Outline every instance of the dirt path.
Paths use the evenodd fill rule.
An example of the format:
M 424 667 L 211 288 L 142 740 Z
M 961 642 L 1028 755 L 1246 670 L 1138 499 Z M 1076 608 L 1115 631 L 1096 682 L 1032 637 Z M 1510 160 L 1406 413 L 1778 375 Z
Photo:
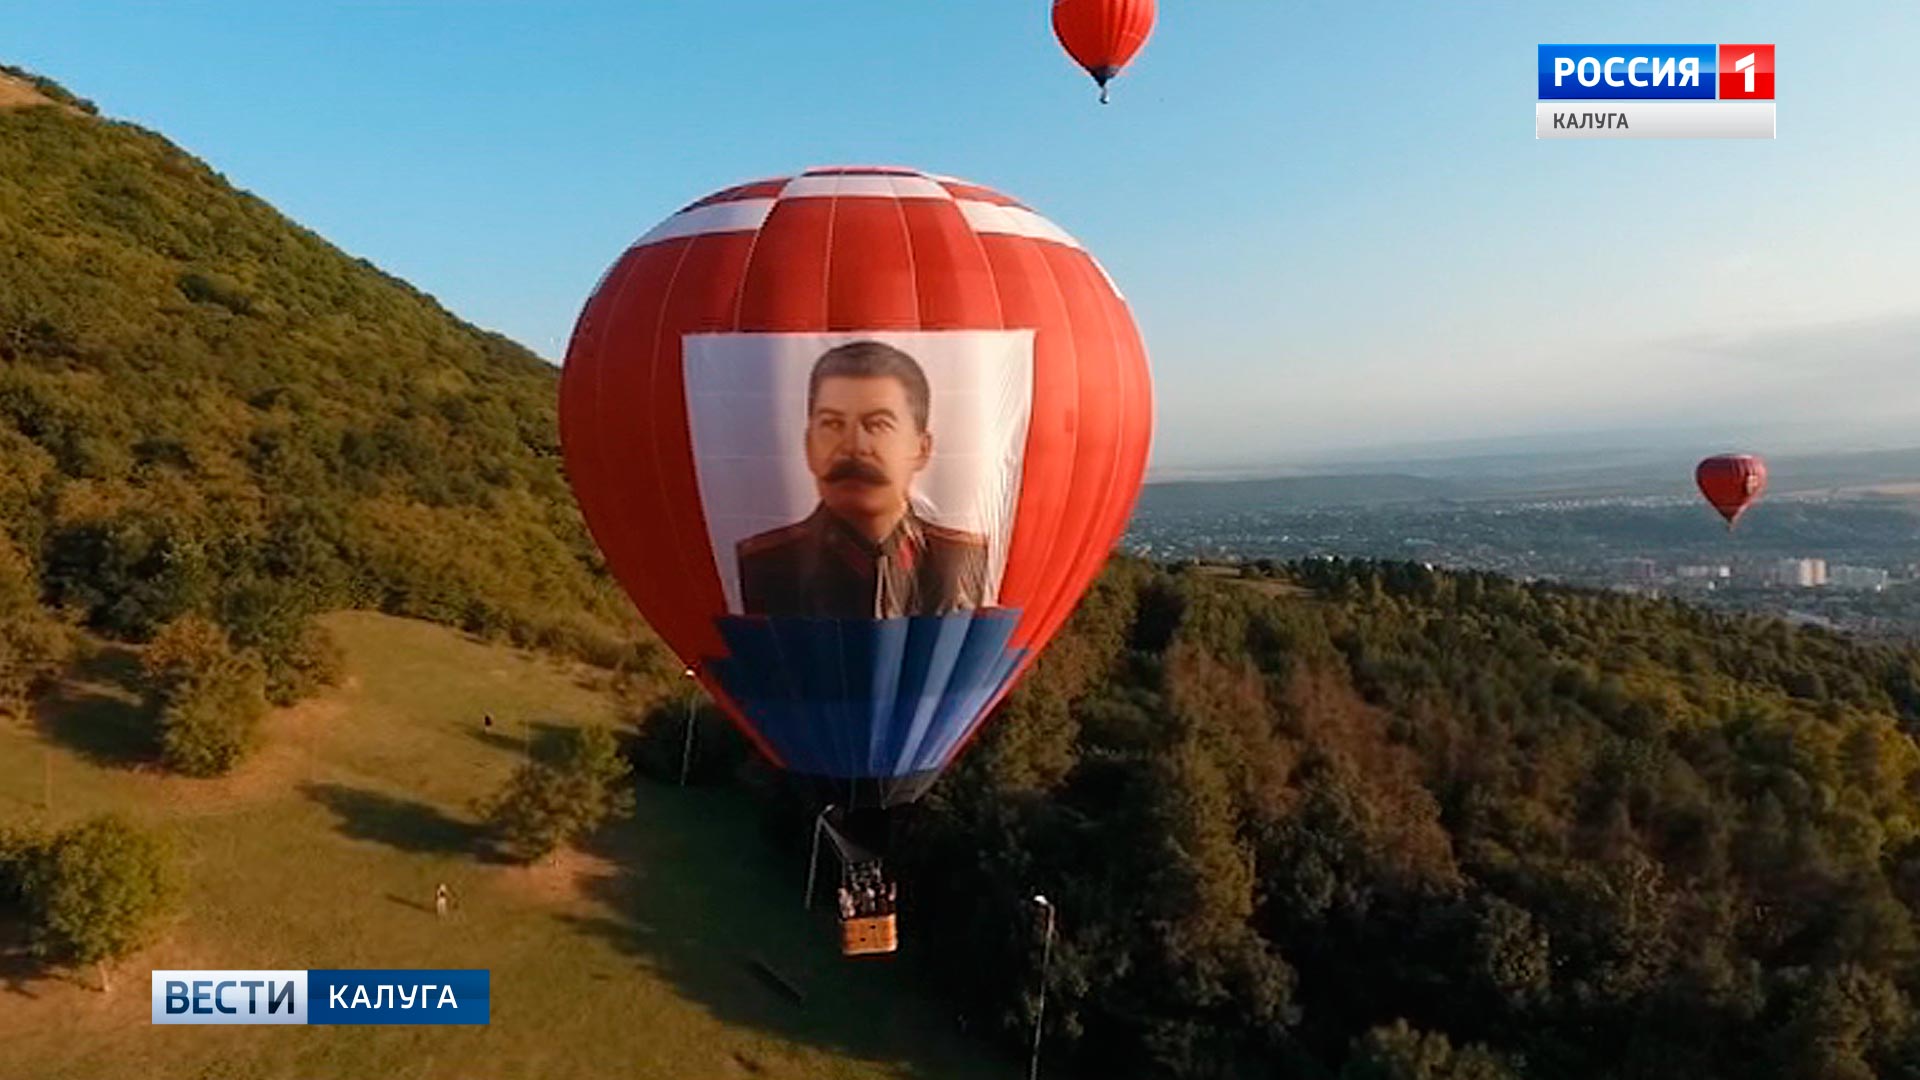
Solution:
M 0 108 L 13 108 L 56 103 L 38 90 L 32 83 L 14 76 L 0 73 Z
M 526 902 L 563 910 L 576 909 L 595 904 L 588 896 L 589 889 L 597 882 L 618 876 L 623 870 L 604 857 L 564 848 L 551 858 L 531 865 L 504 867 L 487 876 L 488 884 L 503 893 Z

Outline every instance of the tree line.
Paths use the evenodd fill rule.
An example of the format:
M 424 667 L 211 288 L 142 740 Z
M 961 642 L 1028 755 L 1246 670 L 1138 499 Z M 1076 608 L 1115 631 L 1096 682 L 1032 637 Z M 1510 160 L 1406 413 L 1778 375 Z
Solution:
M 1029 897 L 1044 892 L 1060 914 L 1045 1008 L 1049 1062 L 1087 1076 L 1477 1078 L 1903 1076 L 1920 1066 L 1914 912 L 1920 903 L 1920 656 L 1766 619 L 1709 614 L 1683 605 L 1407 564 L 1336 560 L 1251 564 L 1230 575 L 1117 558 L 975 747 L 901 824 L 894 853 L 910 950 L 977 1029 L 1024 1047 L 1037 1005 L 1042 919 Z M 803 814 L 709 715 L 696 780 L 745 775 L 766 798 L 783 844 L 804 833 Z M 642 723 L 639 761 L 667 776 L 685 714 L 666 702 Z

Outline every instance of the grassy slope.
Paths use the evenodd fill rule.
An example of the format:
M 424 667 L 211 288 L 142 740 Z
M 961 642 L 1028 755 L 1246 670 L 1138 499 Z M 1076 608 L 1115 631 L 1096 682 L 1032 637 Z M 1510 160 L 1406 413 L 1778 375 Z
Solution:
M 154 132 L 61 107 L 8 108 L 28 85 L 0 72 L 0 530 L 36 560 L 48 603 L 80 605 L 94 628 L 136 642 L 181 612 L 250 609 L 265 599 L 302 610 L 375 609 L 501 635 L 612 664 L 650 639 L 601 567 L 561 474 L 555 407 L 558 370 L 517 344 L 461 321 L 429 296 L 306 230 Z
M 910 998 L 903 970 L 886 962 L 849 964 L 834 954 L 826 929 L 798 912 L 799 868 L 773 865 L 747 807 L 725 793 L 642 785 L 636 819 L 613 829 L 593 853 L 532 870 L 492 865 L 473 856 L 470 799 L 496 787 L 514 766 L 518 722 L 573 724 L 606 717 L 609 703 L 575 668 L 474 642 L 443 628 L 355 612 L 328 618 L 349 654 L 349 682 L 325 698 L 273 715 L 267 747 L 232 779 L 195 782 L 130 767 L 119 732 L 129 729 L 131 704 L 112 685 L 128 658 L 107 655 L 51 706 L 38 731 L 0 725 L 0 818 L 68 819 L 110 808 L 128 811 L 174 838 L 191 892 L 186 915 L 159 946 L 119 968 L 112 995 L 0 966 L 0 1077 L 512 1077 L 985 1076 L 989 1067 L 935 1008 Z M 334 967 L 487 967 L 493 972 L 493 1017 L 489 1028 L 154 1028 L 147 1020 L 150 969 Z M 750 953 L 764 956 L 809 991 L 805 1008 L 772 994 L 744 963 Z M 445 879 L 464 902 L 443 925 L 429 911 L 433 886 Z M 40 811 L 46 762 L 52 761 L 54 813 Z M 478 717 L 491 710 L 506 734 L 483 735 Z

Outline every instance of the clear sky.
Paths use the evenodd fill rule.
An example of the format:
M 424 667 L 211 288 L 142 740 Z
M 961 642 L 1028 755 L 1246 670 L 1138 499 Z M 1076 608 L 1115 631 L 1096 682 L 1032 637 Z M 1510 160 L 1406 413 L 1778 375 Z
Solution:
M 557 360 L 586 291 L 626 243 L 685 202 L 729 182 L 837 162 L 896 163 L 977 179 L 1021 197 L 1086 242 L 1125 289 L 1152 351 L 1159 404 L 1155 462 L 1160 468 L 1304 458 L 1382 443 L 1618 429 L 1713 431 L 1751 443 L 1779 424 L 1837 432 L 1920 429 L 1920 130 L 1912 102 L 1920 7 L 1909 0 L 1708 4 L 1563 2 L 1403 5 L 1293 0 L 1164 0 L 1155 36 L 1104 107 L 1050 37 L 1046 0 L 702 0 L 538 3 L 98 2 L 0 0 L 0 59 L 55 77 L 111 114 L 155 128 L 340 246 L 414 282 L 458 313 Z M 1780 136 L 1774 141 L 1535 141 L 1534 45 L 1555 42 L 1775 42 Z

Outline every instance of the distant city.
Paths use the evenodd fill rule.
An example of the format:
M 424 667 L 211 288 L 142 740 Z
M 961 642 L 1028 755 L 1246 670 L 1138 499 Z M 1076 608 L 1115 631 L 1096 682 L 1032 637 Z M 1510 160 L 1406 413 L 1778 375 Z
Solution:
M 1149 485 L 1142 497 L 1124 545 L 1133 553 L 1164 560 L 1252 561 L 1333 555 L 1407 560 L 1447 567 L 1490 570 L 1524 580 L 1549 580 L 1657 597 L 1675 597 L 1718 609 L 1762 612 L 1867 637 L 1920 640 L 1920 484 L 1912 484 L 1911 458 L 1887 461 L 1887 475 L 1861 476 L 1851 468 L 1843 485 L 1824 485 L 1819 466 L 1837 458 L 1788 463 L 1786 488 L 1755 507 L 1732 532 L 1692 493 L 1514 496 L 1490 494 L 1456 466 L 1448 480 L 1377 474 Z M 1614 480 L 1583 477 L 1604 490 Z M 1622 486 L 1645 482 L 1638 469 Z M 1541 486 L 1560 488 L 1573 484 L 1542 479 Z M 1525 486 L 1503 474 L 1501 486 Z

